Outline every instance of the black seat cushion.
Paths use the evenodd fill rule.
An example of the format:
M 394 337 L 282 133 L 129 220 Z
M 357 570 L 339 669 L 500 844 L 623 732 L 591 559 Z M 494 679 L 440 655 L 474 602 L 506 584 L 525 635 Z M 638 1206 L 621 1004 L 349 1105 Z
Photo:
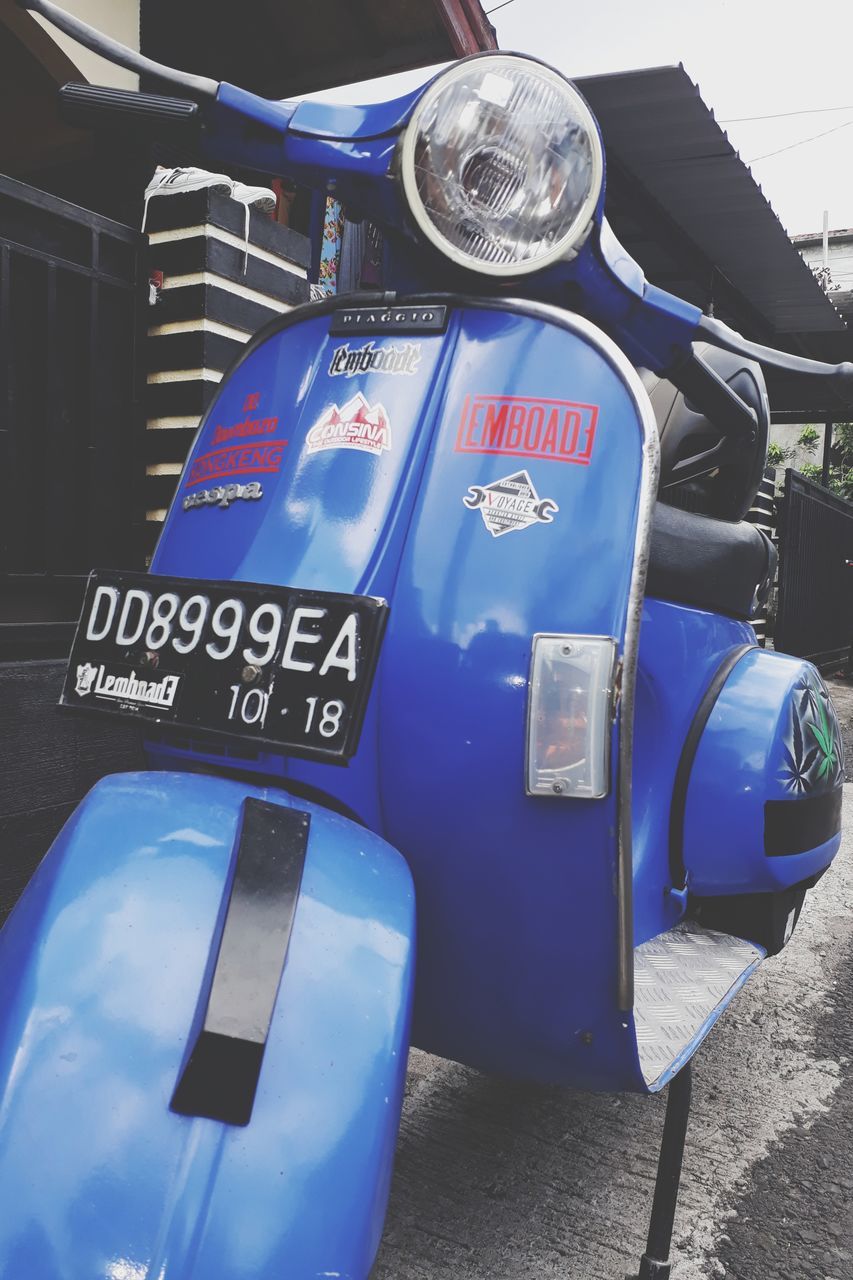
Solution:
M 747 523 L 722 521 L 659 503 L 656 507 L 652 535 L 650 563 L 646 591 L 647 595 L 701 608 L 746 620 L 753 616 L 769 591 L 775 570 L 776 551 L 769 539 L 754 526 Z

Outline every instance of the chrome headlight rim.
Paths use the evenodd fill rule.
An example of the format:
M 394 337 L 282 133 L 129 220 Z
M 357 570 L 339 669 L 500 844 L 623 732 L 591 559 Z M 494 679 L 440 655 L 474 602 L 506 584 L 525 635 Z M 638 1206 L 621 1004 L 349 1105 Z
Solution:
M 435 77 L 427 86 L 415 105 L 402 133 L 399 153 L 399 172 L 407 209 L 418 230 L 440 254 L 468 272 L 497 279 L 535 274 L 559 262 L 572 260 L 588 237 L 603 190 L 605 166 L 604 153 L 597 120 L 580 92 L 570 80 L 544 61 L 525 54 L 501 51 L 477 53 L 461 60 Z M 415 159 L 415 151 L 422 117 L 452 80 L 464 77 L 470 64 L 484 61 L 500 65 L 526 63 L 553 85 L 573 98 L 579 118 L 589 136 L 592 159 L 592 178 L 588 192 L 569 229 L 551 249 L 534 258 L 511 263 L 492 263 L 476 259 L 460 250 L 440 232 L 428 214 L 417 185 Z

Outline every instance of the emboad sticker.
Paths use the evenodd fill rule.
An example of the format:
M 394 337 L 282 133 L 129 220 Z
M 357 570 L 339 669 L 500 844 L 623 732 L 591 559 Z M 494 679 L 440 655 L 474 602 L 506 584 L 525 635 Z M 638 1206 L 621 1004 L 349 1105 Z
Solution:
M 589 465 L 592 454 L 599 410 L 597 406 L 559 400 L 512 396 L 470 395 L 465 398 L 454 450 L 464 453 L 493 454 L 540 458 Z
M 559 511 L 558 504 L 551 498 L 540 498 L 527 471 L 523 470 L 484 486 L 469 486 L 468 493 L 462 500 L 469 509 L 480 511 L 485 525 L 494 538 L 510 532 L 523 529 L 535 523 L 551 523 L 555 514 Z
M 348 378 L 367 372 L 410 375 L 415 373 L 421 360 L 421 343 L 411 343 L 376 347 L 372 341 L 356 348 L 345 344 L 336 348 L 329 366 L 328 373 L 331 377 L 344 375 Z
M 359 391 L 342 408 L 333 404 L 309 430 L 307 436 L 307 452 L 314 453 L 331 449 L 352 449 L 377 455 L 391 448 L 391 428 L 387 413 L 381 403 L 371 406 Z

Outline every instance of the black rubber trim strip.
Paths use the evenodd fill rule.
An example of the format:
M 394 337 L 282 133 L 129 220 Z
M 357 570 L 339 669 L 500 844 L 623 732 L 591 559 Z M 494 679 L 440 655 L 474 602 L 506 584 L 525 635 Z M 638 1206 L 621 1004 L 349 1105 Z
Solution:
M 784 800 L 769 800 L 765 802 L 764 817 L 764 851 L 767 856 L 774 857 L 800 854 L 813 850 L 841 831 L 842 786 L 818 796 Z
M 684 824 L 688 786 L 697 749 L 708 720 L 725 683 L 733 669 L 745 654 L 757 648 L 755 644 L 743 644 L 730 651 L 723 659 L 710 682 L 695 714 L 685 739 L 675 776 L 670 811 L 669 838 L 669 854 L 670 872 L 673 888 L 684 888 L 686 884 L 686 871 L 684 859 Z
M 69 82 L 62 86 L 58 93 L 61 113 L 68 122 L 90 128 L 110 127 L 124 129 L 156 127 L 159 131 L 167 127 L 173 135 L 175 131 L 199 130 L 199 106 L 189 99 L 142 93 L 103 86 Z
M 226 910 L 215 935 L 211 951 L 216 963 L 208 966 L 187 1054 L 170 1104 L 172 1110 L 183 1115 L 202 1116 L 233 1125 L 249 1124 L 274 1006 L 287 955 L 307 850 L 310 816 L 307 812 L 247 797 L 243 804 L 232 878 Z

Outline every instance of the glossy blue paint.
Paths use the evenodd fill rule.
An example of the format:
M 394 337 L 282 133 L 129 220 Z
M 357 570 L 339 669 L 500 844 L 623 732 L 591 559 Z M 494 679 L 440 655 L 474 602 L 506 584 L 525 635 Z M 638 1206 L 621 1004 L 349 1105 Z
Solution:
M 308 101 L 299 102 L 291 127 L 294 133 L 317 139 L 364 140 L 399 133 L 406 123 L 415 105 L 433 78 L 425 76 L 424 83 L 408 93 L 384 102 L 363 105 Z
M 810 687 L 818 697 L 823 685 L 815 668 L 804 660 L 777 653 L 758 650 L 745 655 L 732 671 L 721 692 L 699 744 L 688 790 L 685 820 L 685 858 L 691 891 L 698 895 L 771 891 L 798 883 L 827 867 L 839 848 L 840 835 L 803 854 L 769 857 L 764 854 L 764 805 L 767 800 L 791 802 L 832 789 L 843 781 L 843 752 L 835 714 L 826 695 L 825 710 L 837 748 L 834 765 L 819 779 L 820 760 L 817 750 L 811 768 L 799 779 L 793 765 L 798 754 L 806 758 L 817 743 L 806 727 L 800 732 L 801 746 L 795 744 L 794 720 Z
M 531 634 L 542 630 L 623 636 L 636 514 L 641 434 L 635 408 L 620 376 L 591 341 L 512 309 L 471 309 L 453 311 L 446 335 L 375 338 L 377 347 L 417 340 L 422 355 L 415 375 L 366 373 L 349 378 L 328 374 L 334 352 L 345 340 L 325 337 L 326 318 L 309 319 L 268 338 L 236 370 L 210 409 L 188 467 L 209 449 L 219 428 L 239 420 L 247 396 L 264 387 L 260 413 L 280 419 L 274 438 L 287 438 L 279 473 L 263 477 L 264 500 L 171 513 L 152 567 L 156 572 L 286 583 L 379 595 L 391 601 L 390 618 L 360 751 L 349 770 L 264 756 L 263 767 L 327 791 L 360 813 L 407 856 L 418 886 L 421 969 L 416 1035 L 423 1046 L 485 1067 L 548 1079 L 570 1079 L 594 1087 L 636 1087 L 626 1028 L 615 1007 L 615 800 L 590 803 L 530 799 L 524 795 L 524 723 Z M 598 415 L 590 464 L 458 450 L 460 427 L 474 395 L 539 397 L 596 406 Z M 472 485 L 486 485 L 525 468 L 539 494 L 559 504 L 554 520 L 495 538 L 463 500 Z M 309 432 L 326 411 L 358 393 L 387 411 L 392 446 L 375 456 L 351 449 L 309 453 Z M 564 974 L 584 972 L 582 988 L 565 981 Z
M 669 863 L 669 836 L 670 800 L 684 741 L 698 707 L 713 676 L 725 655 L 737 646 L 755 643 L 755 633 L 748 624 L 708 612 L 647 598 L 644 609 L 640 648 L 633 781 L 634 881 L 634 921 L 636 945 L 673 926 L 683 914 L 685 902 L 665 891 L 671 886 Z M 729 774 L 725 774 L 726 785 L 731 785 Z
M 272 789 L 202 775 L 132 774 L 105 779 L 92 791 L 58 838 L 0 936 L 0 1081 L 0 1275 L 38 1280 L 106 1280 L 138 1275 L 231 1280 L 278 1276 L 367 1276 L 381 1231 L 404 1083 L 413 961 L 414 896 L 404 860 L 375 835 L 325 810 Z M 303 882 L 251 1122 L 245 1129 L 174 1115 L 168 1109 L 196 1006 L 226 877 L 241 801 L 248 795 L 310 811 L 311 829 Z

